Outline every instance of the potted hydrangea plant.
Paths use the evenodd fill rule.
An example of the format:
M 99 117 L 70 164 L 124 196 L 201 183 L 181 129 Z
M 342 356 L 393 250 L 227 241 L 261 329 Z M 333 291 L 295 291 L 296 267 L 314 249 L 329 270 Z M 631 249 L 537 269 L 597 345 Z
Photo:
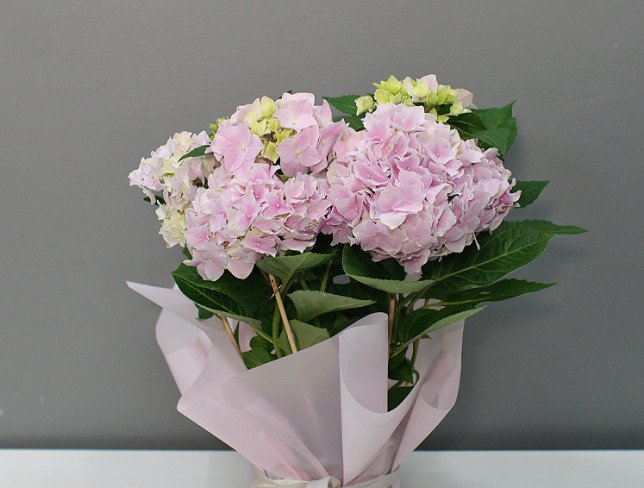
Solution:
M 399 465 L 451 410 L 458 392 L 463 321 L 493 302 L 544 289 L 549 285 L 505 277 L 541 254 L 554 235 L 584 233 L 584 229 L 537 220 L 505 221 L 510 211 L 533 203 L 548 182 L 515 180 L 503 161 L 517 134 L 511 107 L 476 109 L 470 92 L 439 84 L 433 74 L 419 79 L 393 77 L 376 84 L 373 94 L 327 98 L 318 104 L 311 93 L 285 93 L 277 100 L 262 96 L 211 125 L 209 132 L 175 134 L 130 174 L 130 183 L 142 189 L 161 222 L 161 234 L 169 246 L 183 246 L 186 258 L 172 274 L 177 288 L 166 289 L 130 283 L 132 288 L 164 307 L 156 328 L 159 343 L 181 392 L 180 411 L 244 455 L 259 471 L 253 486 L 388 488 L 397 485 Z

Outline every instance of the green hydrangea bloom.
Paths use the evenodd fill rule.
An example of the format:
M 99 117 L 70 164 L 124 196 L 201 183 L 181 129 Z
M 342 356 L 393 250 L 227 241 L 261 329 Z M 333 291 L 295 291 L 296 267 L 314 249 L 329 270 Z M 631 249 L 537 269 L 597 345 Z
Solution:
M 436 83 L 435 77 L 429 76 L 418 79 L 407 77 L 401 81 L 392 75 L 386 80 L 374 84 L 376 89 L 373 95 L 366 95 L 356 99 L 357 115 L 373 111 L 377 104 L 388 103 L 423 106 L 426 112 L 434 114 L 439 122 L 447 122 L 449 115 L 457 115 L 469 111 L 459 98 L 459 94 L 468 94 L 471 98 L 471 93 L 463 90 L 457 90 L 448 85 L 440 85 Z

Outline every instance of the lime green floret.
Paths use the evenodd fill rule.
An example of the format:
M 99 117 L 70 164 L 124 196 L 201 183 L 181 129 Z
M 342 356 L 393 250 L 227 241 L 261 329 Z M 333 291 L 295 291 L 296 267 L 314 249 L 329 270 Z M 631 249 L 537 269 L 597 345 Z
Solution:
M 250 131 L 261 139 L 264 147 L 259 155 L 270 160 L 274 163 L 279 159 L 276 149 L 283 140 L 293 135 L 295 131 L 288 129 L 282 127 L 278 119 L 273 116 L 276 108 L 274 100 L 268 97 L 262 97 L 249 106 L 250 108 L 244 116 L 243 121 L 247 123 Z M 212 140 L 221 123 L 228 118 L 219 118 L 215 123 L 210 125 L 212 132 L 211 138 Z
M 401 81 L 392 75 L 386 80 L 379 83 L 374 83 L 376 89 L 373 95 L 366 95 L 356 99 L 357 115 L 373 111 L 378 104 L 388 103 L 423 106 L 426 112 L 434 114 L 439 122 L 445 122 L 449 115 L 456 115 L 467 111 L 458 99 L 458 92 L 449 85 L 439 85 L 434 89 L 423 79 L 412 79 L 408 77 Z

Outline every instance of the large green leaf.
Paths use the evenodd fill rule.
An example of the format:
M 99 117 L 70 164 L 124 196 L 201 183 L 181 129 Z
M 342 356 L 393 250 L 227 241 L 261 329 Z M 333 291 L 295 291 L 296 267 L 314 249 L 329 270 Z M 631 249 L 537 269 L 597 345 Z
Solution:
M 355 101 L 360 95 L 344 95 L 346 96 L 334 97 L 323 97 L 327 102 L 339 111 L 345 114 L 356 116 L 357 112 L 357 107 Z
M 210 146 L 211 145 L 204 145 L 196 148 L 190 151 L 184 155 L 178 160 L 181 161 L 188 158 L 204 156 L 206 151 Z
M 579 227 L 561 226 L 543 221 L 524 221 L 522 222 L 504 222 L 494 232 L 481 234 L 477 237 L 480 249 L 473 244 L 469 246 L 461 253 L 448 255 L 439 261 L 430 262 L 423 267 L 423 276 L 434 280 L 437 288 L 445 292 L 450 292 L 489 285 L 530 262 L 542 253 L 553 236 L 559 233 L 573 233 L 584 232 Z
M 474 109 L 470 112 L 451 117 L 448 122 L 450 125 L 458 130 L 462 137 L 478 139 L 482 146 L 487 147 L 497 147 L 502 157 L 509 149 L 517 136 L 516 120 L 512 115 L 512 109 L 514 102 L 503 107 L 498 108 L 480 109 Z
M 485 302 L 499 301 L 513 298 L 528 293 L 539 291 L 549 287 L 554 283 L 539 283 L 522 280 L 510 279 L 498 281 L 490 285 L 482 287 L 469 289 L 450 294 L 441 294 L 440 291 L 434 295 L 434 298 L 439 298 L 443 303 L 451 305 L 474 305 Z
M 262 271 L 279 277 L 282 282 L 287 282 L 297 273 L 304 270 L 314 268 L 328 262 L 333 258 L 333 254 L 320 254 L 309 252 L 302 253 L 288 256 L 264 257 L 257 262 L 257 265 Z
M 255 367 L 260 366 L 276 359 L 276 356 L 272 355 L 268 350 L 260 348 L 256 348 L 242 353 L 242 358 L 247 368 L 251 369 Z
M 178 276 L 174 276 L 175 281 L 181 292 L 196 304 L 199 308 L 214 314 L 222 314 L 237 320 L 243 321 L 249 324 L 253 328 L 261 326 L 261 320 L 251 316 L 252 313 L 230 297 L 220 292 L 197 286 L 193 283 Z M 204 312 L 201 312 L 201 316 L 204 317 Z
M 324 328 L 316 327 L 307 323 L 296 320 L 289 320 L 290 324 L 298 351 L 312 346 L 330 338 L 328 331 Z M 282 330 L 278 341 L 279 345 L 283 351 L 292 352 L 285 330 Z
M 273 343 L 262 337 L 257 335 L 250 338 L 249 344 L 251 349 L 264 349 L 270 352 L 274 349 Z
M 242 280 L 235 277 L 227 271 L 216 281 L 204 280 L 199 274 L 196 268 L 182 263 L 172 274 L 175 281 L 178 279 L 192 283 L 196 287 L 218 292 L 230 297 L 239 303 L 241 307 L 250 311 L 264 313 L 268 311 L 272 311 L 272 303 L 270 299 L 272 295 L 272 290 L 262 277 L 260 273 L 255 271 L 246 278 Z
M 504 127 L 515 125 L 511 122 L 514 118 L 512 112 L 514 102 L 512 102 L 502 107 L 481 109 L 473 109 L 471 113 L 477 116 L 482 123 L 486 129 Z
M 405 350 L 412 342 L 431 332 L 471 316 L 483 310 L 486 307 L 448 306 L 439 310 L 424 308 L 418 309 L 402 317 L 399 322 L 397 329 L 397 340 L 400 344 L 397 345 L 391 355 L 394 356 L 399 354 Z
M 346 245 L 343 250 L 342 263 L 345 273 L 350 277 L 370 287 L 390 293 L 409 293 L 419 291 L 427 287 L 432 284 L 432 280 L 410 281 L 404 281 L 405 273 L 402 267 L 392 259 L 376 262 L 371 257 L 369 254 L 363 251 L 357 246 L 352 246 Z
M 576 226 L 564 225 L 560 225 L 544 220 L 527 220 L 520 222 L 532 228 L 555 235 L 573 235 L 587 233 L 586 229 Z
M 306 322 L 320 315 L 331 312 L 359 308 L 371 305 L 377 302 L 370 300 L 363 300 L 319 291 L 307 290 L 298 290 L 287 295 L 293 303 L 297 311 L 298 317 L 301 321 Z
M 372 308 L 375 311 L 383 311 L 387 312 L 390 304 L 390 296 L 388 293 L 381 290 L 377 290 L 353 279 L 350 279 L 348 283 L 337 283 L 333 284 L 333 293 L 340 295 L 363 300 L 373 300 L 376 302 Z M 337 274 L 343 274 L 343 272 Z
M 547 180 L 540 181 L 517 181 L 512 191 L 521 191 L 521 195 L 518 204 L 522 207 L 526 207 L 535 201 L 545 187 L 550 182 Z
M 200 314 L 203 318 L 208 315 L 205 311 L 217 314 L 222 314 L 232 318 L 246 322 L 260 335 L 267 335 L 261 328 L 265 316 L 269 315 L 273 305 L 270 300 L 271 290 L 258 273 L 253 273 L 245 280 L 237 279 L 226 271 L 219 280 L 215 281 L 204 280 L 198 273 L 196 268 L 182 264 L 171 274 L 183 294 L 190 299 L 201 309 Z
M 504 156 L 510 148 L 516 137 L 516 129 L 504 127 L 489 129 L 477 132 L 474 136 L 485 146 L 498 148 L 500 156 Z
M 345 116 L 334 117 L 333 120 L 334 122 L 343 121 L 347 123 L 347 125 L 357 131 L 364 129 L 363 119 L 358 116 L 351 116 L 343 115 Z

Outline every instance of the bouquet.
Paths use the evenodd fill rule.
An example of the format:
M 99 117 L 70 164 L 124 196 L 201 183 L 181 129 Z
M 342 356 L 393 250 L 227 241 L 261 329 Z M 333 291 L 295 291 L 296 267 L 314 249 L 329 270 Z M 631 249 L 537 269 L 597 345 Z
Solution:
M 135 284 L 129 285 L 164 308 L 156 327 L 159 343 L 182 394 L 179 410 L 247 457 L 259 470 L 253 487 L 396 487 L 399 465 L 439 423 L 455 403 L 460 374 L 460 354 L 463 320 L 485 309 L 484 303 L 504 300 L 552 286 L 505 276 L 540 256 L 554 235 L 582 233 L 583 229 L 540 220 L 506 221 L 510 211 L 533 203 L 548 181 L 516 181 L 503 161 L 517 134 L 511 103 L 501 108 L 476 108 L 471 92 L 439 84 L 434 74 L 417 79 L 388 77 L 371 94 L 324 98 L 319 104 L 312 93 L 284 93 L 279 99 L 259 98 L 212 124 L 208 132 L 178 132 L 128 176 L 155 208 L 167 246 L 181 246 L 186 258 L 172 274 L 177 287 L 171 290 Z

